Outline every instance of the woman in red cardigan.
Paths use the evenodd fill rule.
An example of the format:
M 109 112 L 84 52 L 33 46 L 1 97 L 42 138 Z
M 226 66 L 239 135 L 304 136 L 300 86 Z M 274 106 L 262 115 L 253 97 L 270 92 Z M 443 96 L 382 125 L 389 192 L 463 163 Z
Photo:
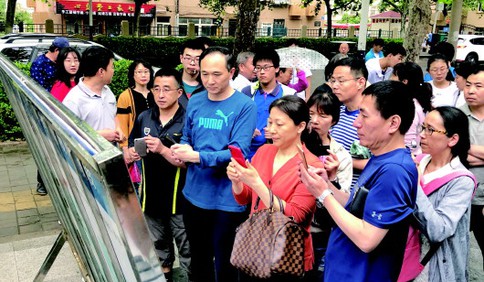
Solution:
M 298 164 L 303 160 L 298 153 L 298 146 L 302 146 L 301 135 L 309 120 L 309 109 L 303 100 L 295 96 L 289 95 L 274 101 L 269 108 L 270 113 L 266 130 L 271 136 L 273 144 L 266 144 L 259 148 L 250 163 L 246 161 L 247 169 L 232 159 L 227 168 L 227 174 L 232 183 L 233 194 L 238 203 L 245 205 L 251 203 L 251 213 L 253 213 L 256 200 L 259 196 L 261 200 L 257 210 L 265 209 L 269 206 L 270 200 L 269 188 L 275 196 L 282 200 L 284 214 L 291 217 L 309 232 L 310 225 L 315 209 L 315 199 L 301 182 L 298 176 Z M 310 234 L 305 239 L 305 271 L 311 270 L 313 263 L 313 250 Z M 323 167 L 322 162 L 304 147 L 303 148 L 308 165 L 316 167 Z M 274 198 L 274 210 L 281 210 L 278 200 Z M 247 277 L 242 281 L 252 281 L 254 278 Z M 283 277 L 276 277 L 276 281 L 282 281 Z

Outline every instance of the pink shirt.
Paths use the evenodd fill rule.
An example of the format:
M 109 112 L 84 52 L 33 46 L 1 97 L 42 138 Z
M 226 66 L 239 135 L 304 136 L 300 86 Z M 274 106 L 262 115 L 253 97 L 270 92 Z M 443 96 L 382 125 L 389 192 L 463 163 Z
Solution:
M 51 94 L 58 100 L 61 102 L 62 102 L 67 95 L 70 90 L 76 85 L 75 81 L 71 81 L 71 87 L 67 87 L 65 83 L 58 80 L 54 83 L 54 84 L 51 90 Z
M 420 138 L 420 133 L 418 130 L 419 126 L 422 125 L 425 119 L 425 114 L 422 107 L 416 99 L 413 99 L 415 107 L 415 113 L 413 121 L 411 126 L 405 135 L 405 143 L 407 147 L 409 147 L 413 155 L 417 155 L 421 154 Z

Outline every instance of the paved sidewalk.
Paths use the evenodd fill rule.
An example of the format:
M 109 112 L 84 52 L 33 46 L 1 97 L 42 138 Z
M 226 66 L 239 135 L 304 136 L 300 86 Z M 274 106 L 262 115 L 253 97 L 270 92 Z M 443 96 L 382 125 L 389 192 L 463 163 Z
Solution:
M 32 281 L 40 268 L 61 230 L 57 215 L 48 196 L 41 196 L 36 194 L 36 166 L 27 144 L 23 142 L 0 143 L 0 282 L 24 282 Z M 80 271 L 67 242 L 63 247 L 44 281 L 82 281 Z M 472 233 L 469 263 L 469 281 L 483 281 L 484 273 L 482 269 L 483 261 L 476 242 Z M 175 276 L 175 281 L 182 281 L 178 278 L 179 272 L 178 261 L 176 261 L 174 270 Z
M 36 177 L 37 171 L 36 166 L 27 144 L 24 142 L 9 142 L 0 144 L 0 186 L 0 238 L 10 236 L 45 231 L 61 230 L 56 212 L 50 200 L 49 196 L 41 196 L 36 193 Z
M 35 277 L 61 230 L 58 218 L 49 196 L 41 196 L 36 194 L 36 177 L 37 171 L 35 163 L 27 144 L 23 142 L 0 143 L 0 269 L 0 282 L 25 281 L 32 281 Z M 64 244 L 62 249 L 44 280 L 45 281 L 82 281 L 80 271 L 68 244 Z

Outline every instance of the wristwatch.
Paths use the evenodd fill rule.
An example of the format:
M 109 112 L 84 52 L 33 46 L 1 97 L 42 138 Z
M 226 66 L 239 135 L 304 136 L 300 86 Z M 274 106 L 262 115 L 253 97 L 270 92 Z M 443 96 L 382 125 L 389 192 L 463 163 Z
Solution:
M 332 196 L 333 194 L 332 190 L 328 188 L 329 189 L 324 190 L 322 194 L 318 197 L 316 203 L 318 208 L 323 208 L 324 206 L 324 202 L 325 198 L 331 194 Z

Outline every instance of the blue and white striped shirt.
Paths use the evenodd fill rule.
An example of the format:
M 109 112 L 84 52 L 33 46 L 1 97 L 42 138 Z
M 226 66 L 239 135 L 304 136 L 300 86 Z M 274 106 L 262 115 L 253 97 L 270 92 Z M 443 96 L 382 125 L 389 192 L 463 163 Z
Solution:
M 356 119 L 359 113 L 359 109 L 353 111 L 349 111 L 343 104 L 340 108 L 340 118 L 337 124 L 333 126 L 330 132 L 331 137 L 335 139 L 338 143 L 342 144 L 345 149 L 349 152 L 352 144 L 355 140 L 359 140 L 356 129 L 353 125 L 354 120 Z

